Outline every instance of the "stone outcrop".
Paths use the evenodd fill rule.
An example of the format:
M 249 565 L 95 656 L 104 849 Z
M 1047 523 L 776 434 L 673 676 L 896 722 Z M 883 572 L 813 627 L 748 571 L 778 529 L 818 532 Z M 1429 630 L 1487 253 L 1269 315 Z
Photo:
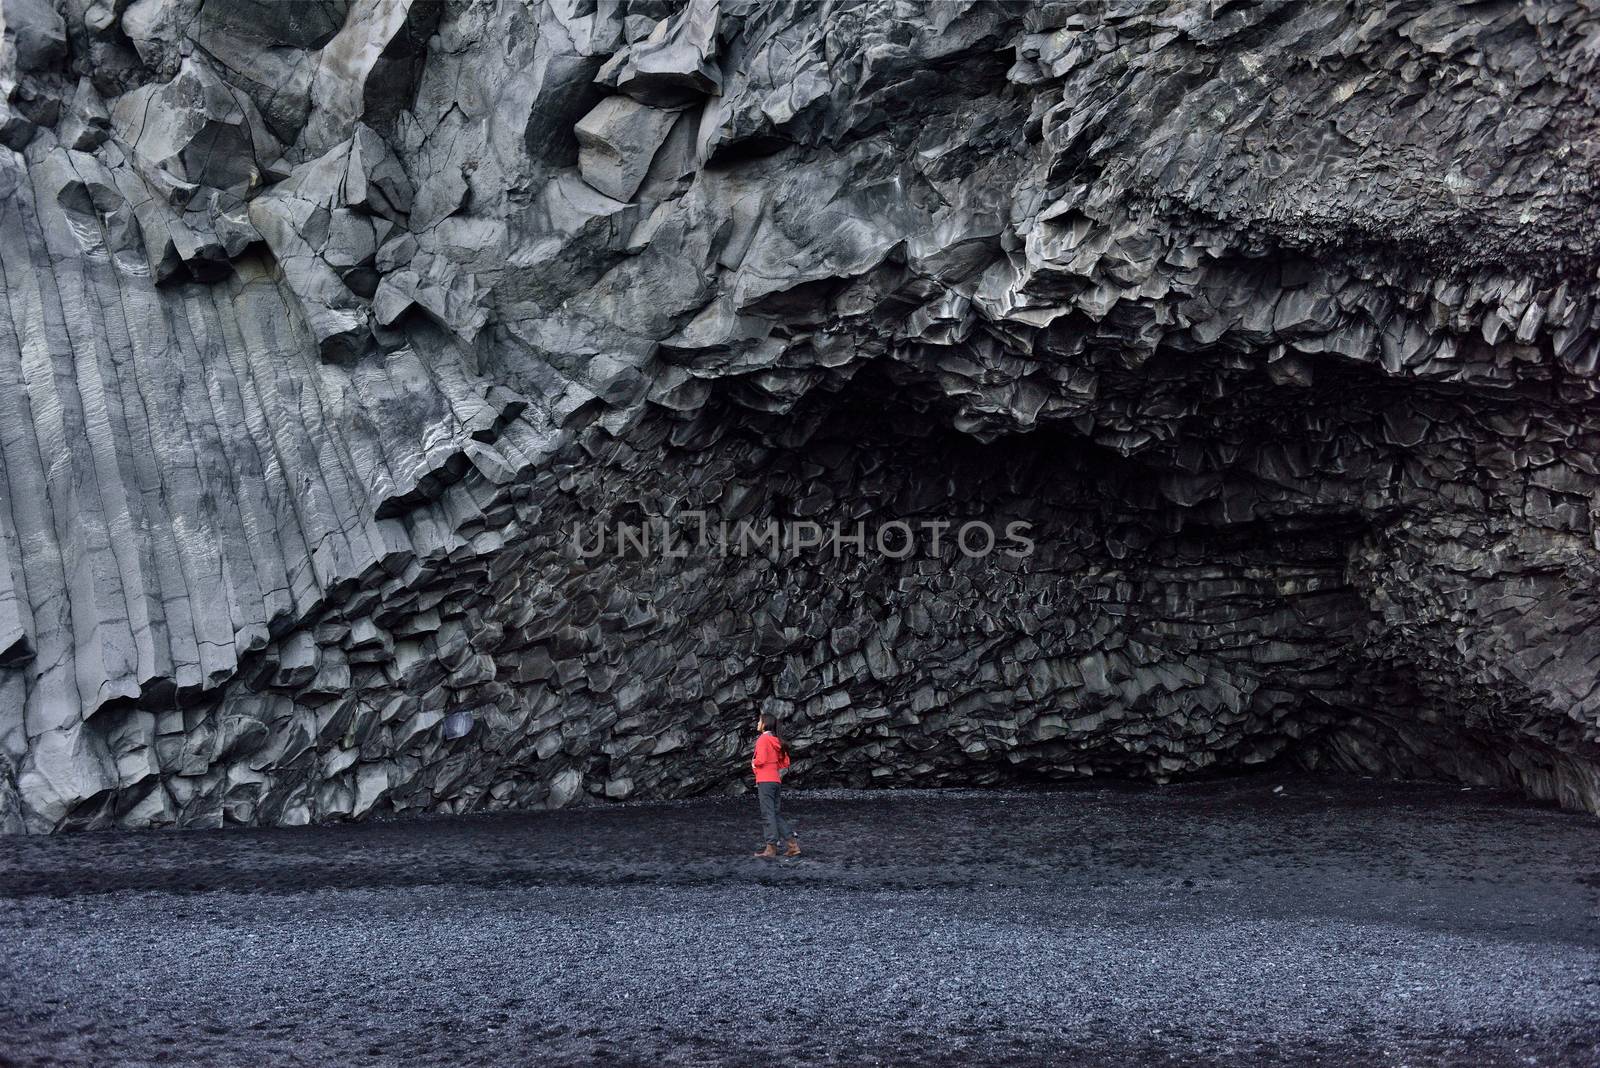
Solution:
M 434 4 L 420 0 L 0 0 L 0 826 L 11 829 L 271 823 L 692 794 L 742 783 L 753 714 L 781 713 L 806 784 L 996 783 L 1112 775 L 1159 780 L 1274 762 L 1509 786 L 1600 812 L 1600 404 L 1600 14 L 1581 4 L 943 3 L 612 0 Z M 969 554 L 954 537 L 891 555 L 840 543 L 729 553 L 701 528 L 770 520 L 842 531 L 904 523 L 1026 524 L 1032 552 Z M 673 531 L 674 551 L 588 551 L 574 530 Z

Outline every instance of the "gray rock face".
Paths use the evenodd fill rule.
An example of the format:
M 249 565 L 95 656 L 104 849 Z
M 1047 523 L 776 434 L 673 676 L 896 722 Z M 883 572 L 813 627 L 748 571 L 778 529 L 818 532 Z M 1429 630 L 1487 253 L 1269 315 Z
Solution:
M 1118 775 L 1160 780 L 1272 761 L 1505 785 L 1600 812 L 1600 559 L 1594 518 L 1600 497 L 1600 108 L 1593 94 L 1600 17 L 1579 5 L 944 3 L 509 3 L 3 0 L 0 18 L 0 826 L 11 829 L 303 822 L 384 812 L 562 805 L 581 795 L 675 797 L 741 783 L 755 711 L 783 714 L 805 783 L 980 783 Z M 703 533 L 772 521 L 834 531 L 951 523 L 904 554 L 860 550 L 848 542 L 732 553 Z M 951 532 L 972 521 L 1027 530 L 1033 552 L 971 554 Z M 597 532 L 622 528 L 657 541 L 589 552 Z

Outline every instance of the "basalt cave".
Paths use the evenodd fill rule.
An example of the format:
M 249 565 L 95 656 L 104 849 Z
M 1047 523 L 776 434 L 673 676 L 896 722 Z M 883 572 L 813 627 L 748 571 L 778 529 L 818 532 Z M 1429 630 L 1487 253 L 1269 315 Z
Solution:
M 783 714 L 805 783 L 820 786 L 1005 786 L 1104 778 L 1167 782 L 1273 767 L 1494 786 L 1595 813 L 1600 802 L 1600 9 L 1564 0 L 1040 2 L 560 0 L 432 3 L 421 0 L 0 0 L 0 830 L 294 825 L 383 815 L 561 807 L 577 799 L 674 799 L 741 788 L 755 712 Z M 1026 522 L 1034 551 L 969 556 L 949 541 L 902 558 L 839 552 L 582 556 L 569 533 L 586 523 L 683 522 L 691 515 L 821 523 Z

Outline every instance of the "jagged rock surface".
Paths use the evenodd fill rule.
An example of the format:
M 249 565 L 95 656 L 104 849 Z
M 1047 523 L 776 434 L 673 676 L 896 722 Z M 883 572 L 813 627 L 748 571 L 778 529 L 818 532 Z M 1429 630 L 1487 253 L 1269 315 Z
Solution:
M 728 0 L 510 3 L 0 0 L 0 826 L 11 829 L 300 822 L 387 812 L 565 804 L 578 795 L 673 797 L 739 783 L 754 711 L 785 714 L 805 782 L 972 783 L 1114 774 L 1159 779 L 1268 761 L 1497 783 L 1600 812 L 1600 549 L 1600 281 L 1600 13 L 1580 3 L 763 3 Z M 684 524 L 694 511 L 721 520 L 1031 522 L 1033 555 L 967 557 L 951 539 L 902 559 L 847 552 L 583 556 L 570 531 L 587 523 Z

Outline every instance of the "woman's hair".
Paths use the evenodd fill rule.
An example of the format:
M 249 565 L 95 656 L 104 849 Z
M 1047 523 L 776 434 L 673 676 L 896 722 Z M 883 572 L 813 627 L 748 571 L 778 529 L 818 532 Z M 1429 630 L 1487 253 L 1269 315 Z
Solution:
M 759 724 L 763 729 L 772 733 L 778 741 L 781 752 L 787 757 L 790 755 L 789 747 L 781 735 L 779 728 L 779 722 L 777 717 L 770 713 L 762 712 L 759 717 Z

